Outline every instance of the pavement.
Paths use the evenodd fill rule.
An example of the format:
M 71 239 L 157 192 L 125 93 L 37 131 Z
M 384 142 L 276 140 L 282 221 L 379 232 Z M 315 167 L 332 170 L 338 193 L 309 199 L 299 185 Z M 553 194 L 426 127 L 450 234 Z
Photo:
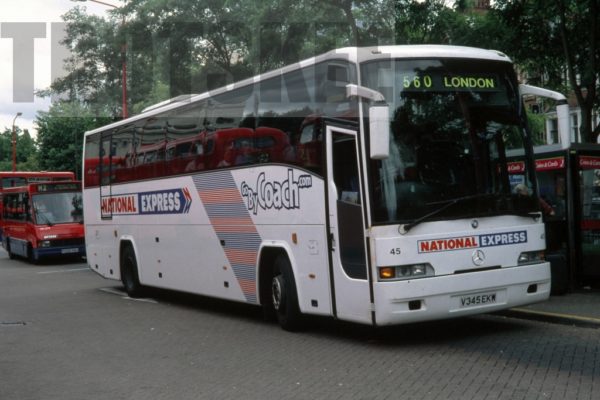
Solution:
M 498 313 L 510 317 L 536 320 L 546 322 L 563 324 L 582 327 L 596 328 L 600 328 L 600 289 L 588 287 L 584 287 L 562 295 L 552 295 L 547 301 L 526 306 L 514 308 Z

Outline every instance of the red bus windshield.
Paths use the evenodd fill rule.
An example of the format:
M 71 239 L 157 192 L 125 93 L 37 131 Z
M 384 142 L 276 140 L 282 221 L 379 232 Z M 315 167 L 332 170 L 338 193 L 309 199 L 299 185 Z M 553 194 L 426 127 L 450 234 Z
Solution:
M 83 222 L 83 217 L 82 196 L 81 192 L 57 192 L 59 193 L 36 194 L 32 196 L 32 203 L 34 216 L 36 224 L 46 224 L 51 225 L 65 223 L 78 223 Z

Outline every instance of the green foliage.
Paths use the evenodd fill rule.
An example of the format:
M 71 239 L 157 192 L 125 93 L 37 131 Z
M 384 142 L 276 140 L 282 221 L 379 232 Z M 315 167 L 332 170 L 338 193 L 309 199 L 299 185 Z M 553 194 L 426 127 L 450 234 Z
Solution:
M 16 127 L 15 132 L 17 136 L 16 147 L 16 164 L 17 170 L 25 171 L 38 169 L 36 157 L 36 152 L 37 150 L 35 142 L 31 137 L 28 130 L 21 131 L 21 129 Z M 12 129 L 6 128 L 0 135 L 0 171 L 12 171 Z
M 588 142 L 594 139 L 590 122 L 591 111 L 599 106 L 598 96 L 600 75 L 600 24 L 597 18 L 600 0 L 558 0 L 551 2 L 539 0 L 496 0 L 488 13 L 472 12 L 474 0 L 455 0 L 451 8 L 447 0 L 265 0 L 127 0 L 120 9 L 110 11 L 110 18 L 87 15 L 84 7 L 75 7 L 63 17 L 68 24 L 65 43 L 71 52 L 68 75 L 54 83 L 50 92 L 65 94 L 72 101 L 83 103 L 92 113 L 117 118 L 121 115 L 123 50 L 127 61 L 128 109 L 135 113 L 150 105 L 181 94 L 199 93 L 313 56 L 335 48 L 358 45 L 395 44 L 453 44 L 495 49 L 505 52 L 515 61 L 530 83 L 566 92 L 574 89 L 584 114 L 582 129 Z M 570 81 L 564 80 L 567 71 Z
M 71 71 L 67 76 L 53 82 L 50 92 L 65 95 L 71 100 L 83 102 L 91 107 L 97 113 L 112 115 L 121 115 L 121 69 L 122 61 L 121 52 L 123 40 L 122 34 L 119 30 L 115 30 L 116 20 L 106 20 L 97 16 L 87 15 L 82 8 L 76 7 L 62 17 L 67 22 L 66 37 L 64 44 L 71 50 L 71 56 L 67 61 L 66 68 Z
M 68 23 L 66 44 L 72 55 L 69 61 L 69 75 L 53 83 L 50 92 L 65 94 L 71 99 L 87 104 L 97 113 L 117 117 L 121 115 L 122 49 L 126 42 L 128 108 L 137 112 L 147 106 L 182 94 L 199 93 L 307 58 L 335 48 L 358 45 L 390 44 L 394 42 L 393 2 L 377 0 L 334 0 L 327 2 L 316 0 L 271 0 L 261 1 L 203 0 L 191 2 L 187 0 L 129 0 L 122 8 L 113 11 L 108 19 L 87 15 L 84 7 L 76 7 L 62 17 Z
M 532 142 L 534 146 L 541 145 L 546 143 L 545 138 L 545 119 L 543 115 L 539 114 L 527 113 L 528 123 L 532 138 Z
M 38 131 L 37 143 L 39 147 L 38 164 L 40 169 L 52 171 L 74 171 L 77 177 L 81 177 L 81 164 L 84 132 L 109 123 L 113 120 L 106 117 L 96 117 L 89 107 L 78 103 L 69 103 L 63 102 L 52 105 L 48 112 L 39 112 L 35 121 Z
M 550 2 L 541 0 L 523 0 L 519 1 L 496 0 L 494 16 L 506 26 L 510 41 L 505 43 L 504 49 L 528 75 L 530 83 L 555 89 L 565 93 L 573 92 L 582 111 L 581 132 L 585 142 L 595 142 L 600 130 L 600 126 L 591 126 L 592 110 L 600 107 L 600 25 L 598 17 L 600 10 L 600 0 L 558 0 Z
M 460 20 L 460 16 L 451 9 L 446 6 L 444 0 L 427 0 L 420 2 L 412 0 L 395 0 L 395 30 L 396 44 L 449 44 L 453 42 L 452 34 Z

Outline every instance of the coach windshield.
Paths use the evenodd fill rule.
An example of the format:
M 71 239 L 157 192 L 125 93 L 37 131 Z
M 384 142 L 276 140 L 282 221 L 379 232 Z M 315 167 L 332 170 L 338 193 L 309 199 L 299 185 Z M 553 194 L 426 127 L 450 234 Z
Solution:
M 391 136 L 390 141 L 390 156 L 384 160 L 372 160 L 370 165 L 371 198 L 373 223 L 415 223 L 415 221 L 460 218 L 464 216 L 509 214 L 524 215 L 537 210 L 535 197 L 516 193 L 515 187 L 520 183 L 529 188 L 532 195 L 535 191 L 529 161 L 524 162 L 519 175 L 509 174 L 505 151 L 526 148 L 527 135 L 524 127 L 516 78 L 510 63 L 478 60 L 442 59 L 426 60 L 391 60 L 368 62 L 361 67 L 362 84 L 383 94 L 390 107 Z

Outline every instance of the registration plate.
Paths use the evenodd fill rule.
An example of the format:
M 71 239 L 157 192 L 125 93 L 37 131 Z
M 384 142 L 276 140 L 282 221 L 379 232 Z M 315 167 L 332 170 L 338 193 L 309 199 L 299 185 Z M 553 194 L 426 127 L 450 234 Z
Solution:
M 78 253 L 79 251 L 79 249 L 77 248 L 69 248 L 67 249 L 62 249 L 61 252 L 63 254 L 67 254 Z
M 497 292 L 491 292 L 489 293 L 484 293 L 469 295 L 461 296 L 459 300 L 460 300 L 459 304 L 461 308 L 492 304 L 497 302 Z

